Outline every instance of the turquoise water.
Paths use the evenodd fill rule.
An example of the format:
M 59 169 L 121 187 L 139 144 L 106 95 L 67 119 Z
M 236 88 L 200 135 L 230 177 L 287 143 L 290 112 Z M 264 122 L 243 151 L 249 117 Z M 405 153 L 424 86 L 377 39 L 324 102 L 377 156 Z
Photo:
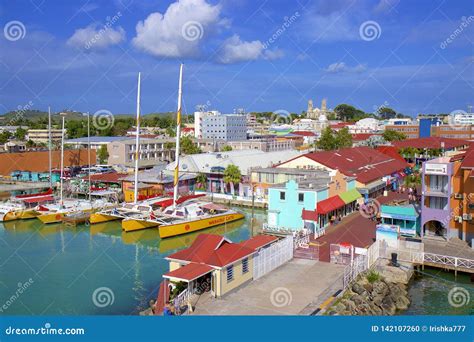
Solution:
M 160 240 L 157 230 L 151 229 L 123 234 L 119 221 L 110 222 L 91 226 L 66 227 L 59 224 L 51 225 L 44 225 L 37 219 L 32 220 L 0 223 L 0 315 L 78 315 L 135 314 L 148 307 L 150 299 L 156 299 L 158 287 L 162 278 L 162 274 L 168 271 L 168 263 L 164 257 L 191 244 L 199 233 L 190 234 L 168 239 Z M 236 242 L 246 239 L 251 235 L 250 221 L 251 211 L 239 208 L 246 215 L 246 219 L 200 232 L 221 234 Z M 102 287 L 110 289 L 102 298 L 98 297 L 99 307 L 93 303 L 93 292 Z M 256 227 L 261 227 L 266 216 L 263 211 L 255 211 Z M 101 303 L 110 303 L 105 307 Z
M 474 315 L 474 283 L 471 282 L 470 275 L 459 273 L 455 279 L 454 273 L 432 268 L 425 268 L 420 275 L 414 278 L 411 283 L 408 291 L 412 302 L 408 310 L 400 313 L 404 315 Z M 452 289 L 451 295 L 452 301 L 457 307 L 450 304 L 449 298 L 449 294 Z M 458 294 L 457 301 L 453 297 L 456 292 Z

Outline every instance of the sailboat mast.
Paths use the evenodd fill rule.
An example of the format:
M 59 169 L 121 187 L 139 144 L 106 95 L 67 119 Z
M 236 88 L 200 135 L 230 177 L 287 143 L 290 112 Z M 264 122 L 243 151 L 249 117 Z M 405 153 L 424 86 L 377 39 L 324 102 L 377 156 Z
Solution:
M 63 205 L 63 187 L 64 159 L 64 139 L 65 121 L 65 117 L 63 114 L 62 119 L 62 127 L 61 146 L 61 155 L 60 174 L 60 205 Z
M 51 134 L 51 111 L 49 106 L 48 109 L 48 155 L 49 175 L 50 187 L 52 190 L 52 153 Z
M 141 74 L 139 71 L 138 75 L 138 79 L 137 102 L 137 106 L 136 129 L 136 133 L 135 156 L 135 167 L 134 190 L 134 203 L 137 203 L 138 193 L 138 179 L 139 157 L 139 147 L 140 141 L 139 137 L 140 131 L 140 88 L 141 78 Z
M 88 190 L 89 196 L 88 194 L 89 200 L 89 202 L 92 202 L 91 191 L 91 159 L 90 132 L 90 114 L 88 111 L 87 116 L 87 121 L 88 141 Z
M 181 64 L 180 67 L 179 81 L 178 96 L 177 120 L 176 137 L 175 163 L 174 178 L 173 206 L 176 207 L 178 197 L 179 183 L 179 167 L 180 145 L 180 141 L 181 119 L 182 93 L 182 88 L 183 68 L 183 64 Z

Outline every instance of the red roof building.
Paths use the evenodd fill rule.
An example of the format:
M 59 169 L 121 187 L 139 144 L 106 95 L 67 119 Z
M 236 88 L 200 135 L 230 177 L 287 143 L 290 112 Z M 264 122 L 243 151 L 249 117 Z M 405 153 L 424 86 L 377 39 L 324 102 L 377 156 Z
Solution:
M 168 281 L 172 283 L 183 282 L 188 283 L 188 291 L 192 291 L 194 287 L 204 287 L 206 283 L 211 285 L 211 290 L 215 296 L 221 296 L 235 288 L 253 279 L 254 275 L 253 260 L 253 255 L 263 248 L 268 247 L 279 239 L 274 236 L 258 235 L 240 243 L 233 243 L 223 236 L 211 234 L 199 234 L 195 240 L 189 248 L 176 252 L 165 258 L 170 262 L 170 271 L 163 275 L 164 282 Z M 160 307 L 162 302 L 166 302 L 167 297 L 162 290 L 158 297 L 156 309 Z
M 428 137 L 426 138 L 407 139 L 400 141 L 393 142 L 394 146 L 399 149 L 403 148 L 410 147 L 421 149 L 435 149 L 456 150 L 460 150 L 465 148 L 469 146 L 470 142 L 466 140 L 458 139 L 445 138 L 435 137 Z
M 403 170 L 409 165 L 400 159 L 391 157 L 372 148 L 363 146 L 330 151 L 325 151 L 309 153 L 292 159 L 279 165 L 279 167 L 299 167 L 303 168 L 312 167 L 317 167 L 321 166 L 331 170 L 338 170 L 343 174 L 347 176 L 356 178 L 358 182 L 366 184 L 375 181 Z M 299 159 L 299 163 L 294 161 Z

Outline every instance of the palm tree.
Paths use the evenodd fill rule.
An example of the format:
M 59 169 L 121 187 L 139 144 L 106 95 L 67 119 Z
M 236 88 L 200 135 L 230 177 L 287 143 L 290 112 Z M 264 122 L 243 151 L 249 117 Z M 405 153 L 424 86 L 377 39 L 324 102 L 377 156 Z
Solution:
M 196 178 L 197 188 L 199 189 L 206 190 L 207 184 L 208 178 L 207 180 L 207 175 L 203 173 L 198 173 L 197 177 Z
M 242 176 L 239 167 L 233 164 L 229 164 L 224 171 L 223 179 L 225 183 L 227 183 L 231 185 L 231 190 L 233 196 L 234 194 L 235 184 L 239 184 Z

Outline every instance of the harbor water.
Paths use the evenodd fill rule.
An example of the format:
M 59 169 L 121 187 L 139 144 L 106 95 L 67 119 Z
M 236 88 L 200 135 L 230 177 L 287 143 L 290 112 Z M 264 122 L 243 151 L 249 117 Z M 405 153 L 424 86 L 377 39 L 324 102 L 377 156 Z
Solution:
M 68 227 L 60 224 L 44 225 L 38 220 L 22 220 L 0 223 L 0 315 L 134 315 L 149 307 L 149 301 L 156 299 L 158 287 L 164 273 L 168 272 L 168 263 L 164 258 L 168 255 L 189 246 L 199 233 L 213 233 L 225 236 L 235 242 L 247 239 L 251 234 L 251 213 L 249 209 L 235 208 L 246 215 L 246 219 L 198 232 L 161 240 L 156 229 L 150 229 L 128 233 L 122 232 L 120 221 L 115 221 L 89 226 Z M 266 216 L 263 211 L 256 210 L 254 229 L 261 227 Z
M 471 278 L 468 274 L 460 273 L 455 277 L 454 272 L 441 270 L 427 267 L 416 275 L 411 282 L 408 290 L 411 301 L 410 307 L 400 314 L 407 315 L 474 315 L 474 283 L 471 282 Z
M 67 227 L 60 224 L 43 225 L 38 219 L 0 223 L 0 315 L 134 315 L 149 307 L 150 300 L 155 300 L 162 275 L 168 271 L 168 263 L 164 258 L 168 255 L 191 245 L 197 235 L 204 232 L 223 235 L 235 242 L 251 237 L 251 209 L 234 208 L 245 213 L 245 219 L 199 232 L 161 240 L 156 229 L 151 229 L 127 233 L 122 232 L 119 220 L 90 226 Z M 411 282 L 409 292 L 412 303 L 403 315 L 473 315 L 474 288 L 467 274 L 459 274 L 456 279 L 453 273 L 428 268 Z M 454 287 L 466 288 L 470 296 L 470 303 L 454 308 L 448 300 L 448 293 Z M 266 213 L 256 209 L 254 232 L 266 221 Z

